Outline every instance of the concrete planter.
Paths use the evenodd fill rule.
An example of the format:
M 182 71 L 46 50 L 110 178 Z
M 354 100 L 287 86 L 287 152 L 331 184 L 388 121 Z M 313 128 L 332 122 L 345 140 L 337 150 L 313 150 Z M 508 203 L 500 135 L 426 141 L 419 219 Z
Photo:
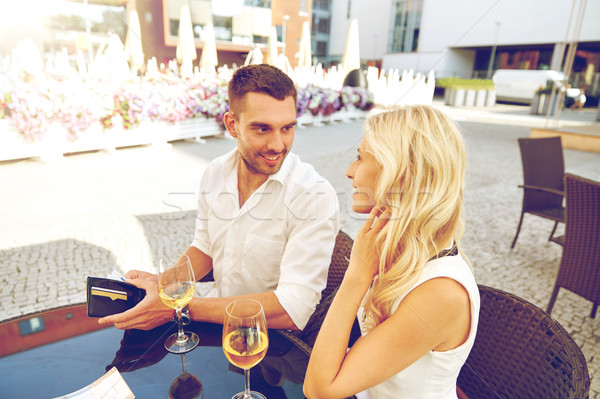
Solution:
M 496 101 L 496 94 L 495 90 L 479 90 L 456 88 L 446 88 L 444 92 L 444 104 L 452 106 L 476 106 L 481 107 L 490 106 L 494 106 Z
M 51 123 L 41 140 L 37 142 L 27 142 L 24 138 L 7 119 L 0 120 L 0 129 L 3 133 L 0 137 L 0 161 L 24 158 L 39 157 L 42 161 L 51 163 L 61 158 L 64 154 L 97 150 L 113 150 L 117 148 L 139 145 L 145 145 L 164 146 L 167 142 L 184 139 L 194 139 L 201 142 L 201 137 L 218 135 L 223 133 L 221 128 L 214 118 L 194 118 L 174 123 L 158 121 L 154 122 L 144 121 L 137 127 L 127 130 L 120 127 L 116 127 L 103 131 L 99 124 L 92 125 L 75 139 L 70 137 L 68 133 L 60 123 Z
M 495 106 L 496 102 L 496 91 L 494 90 L 487 90 L 486 93 L 485 107 L 491 107 Z
M 535 94 L 532 100 L 530 113 L 537 115 L 546 115 L 549 107 L 550 99 L 550 94 Z
M 454 106 L 460 106 L 464 105 L 466 92 L 464 89 L 452 89 L 452 92 L 450 96 L 450 101 L 449 105 Z
M 450 101 L 451 97 L 453 94 L 453 90 L 450 88 L 445 88 L 444 91 L 444 104 L 446 105 L 450 105 Z
M 464 106 L 475 106 L 476 90 L 468 89 L 470 90 L 465 90 L 465 93 Z
M 476 91 L 475 100 L 475 106 L 480 107 L 484 107 L 486 104 L 487 91 L 485 90 L 478 90 Z

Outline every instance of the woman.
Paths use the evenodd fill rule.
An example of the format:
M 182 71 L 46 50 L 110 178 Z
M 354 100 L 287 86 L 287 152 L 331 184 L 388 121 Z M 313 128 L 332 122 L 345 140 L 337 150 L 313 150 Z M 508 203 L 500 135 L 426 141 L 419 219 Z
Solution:
M 353 211 L 370 215 L 357 234 L 346 275 L 324 321 L 313 349 L 305 378 L 304 391 L 308 398 L 344 398 L 367 390 L 371 399 L 390 398 L 457 398 L 456 380 L 474 342 L 479 313 L 479 294 L 470 266 L 457 248 L 463 232 L 462 199 L 466 158 L 465 148 L 459 128 L 442 113 L 429 106 L 407 106 L 376 115 L 366 120 L 364 137 L 359 146 L 357 158 L 347 170 L 347 176 L 353 181 Z M 351 348 L 347 350 L 351 328 L 357 313 L 363 334 Z

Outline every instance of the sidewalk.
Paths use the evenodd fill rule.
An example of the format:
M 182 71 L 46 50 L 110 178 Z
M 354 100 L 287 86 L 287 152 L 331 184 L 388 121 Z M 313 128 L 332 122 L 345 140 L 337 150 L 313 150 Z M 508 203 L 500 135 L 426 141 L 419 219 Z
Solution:
M 0 308 L 0 320 L 52 307 L 85 301 L 85 279 L 88 275 L 104 276 L 114 268 L 124 272 L 133 268 L 152 270 L 152 265 L 163 250 L 182 251 L 190 244 L 194 228 L 195 189 L 203 170 L 210 160 L 234 147 L 236 141 L 216 136 L 203 144 L 186 141 L 173 143 L 172 149 L 136 147 L 109 152 L 93 152 L 66 157 L 62 162 L 48 165 L 35 160 L 0 163 L 0 182 L 4 195 L 0 196 L 0 272 L 2 280 Z M 546 241 L 553 223 L 529 215 L 525 217 L 517 246 L 511 252 L 510 244 L 515 233 L 521 206 L 522 193 L 517 186 L 522 183 L 522 172 L 517 137 L 528 137 L 531 127 L 544 127 L 546 117 L 529 114 L 529 106 L 501 105 L 491 108 L 451 108 L 436 101 L 434 105 L 458 121 L 463 129 L 469 152 L 467 187 L 465 192 L 466 230 L 461 245 L 472 262 L 479 283 L 496 287 L 520 296 L 542 308 L 546 307 L 553 287 L 561 256 L 561 247 Z M 314 128 L 298 129 L 293 150 L 317 169 L 337 189 L 341 211 L 341 228 L 354 237 L 363 220 L 350 211 L 352 189 L 344 171 L 356 156 L 356 149 L 362 136 L 361 121 Z M 585 353 L 592 378 L 592 398 L 600 399 L 600 319 L 590 320 L 591 303 L 561 289 L 552 314 L 572 335 Z M 565 150 L 566 171 L 600 181 L 600 154 Z M 600 124 L 594 122 L 596 110 L 562 112 L 561 124 L 600 132 Z

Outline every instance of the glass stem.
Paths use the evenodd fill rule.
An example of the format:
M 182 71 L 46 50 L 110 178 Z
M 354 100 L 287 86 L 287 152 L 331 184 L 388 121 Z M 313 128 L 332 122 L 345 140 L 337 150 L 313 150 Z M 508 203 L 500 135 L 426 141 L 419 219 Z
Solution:
M 182 316 L 182 309 L 176 309 L 176 313 L 178 325 L 178 332 L 177 341 L 178 343 L 182 343 L 186 341 L 188 339 L 187 338 L 184 333 L 183 329 Z
M 182 373 L 186 373 L 187 372 L 186 367 L 185 357 L 185 353 L 183 353 L 181 354 L 182 368 Z
M 245 383 L 244 399 L 252 399 L 252 397 L 250 391 L 250 369 L 244 369 Z

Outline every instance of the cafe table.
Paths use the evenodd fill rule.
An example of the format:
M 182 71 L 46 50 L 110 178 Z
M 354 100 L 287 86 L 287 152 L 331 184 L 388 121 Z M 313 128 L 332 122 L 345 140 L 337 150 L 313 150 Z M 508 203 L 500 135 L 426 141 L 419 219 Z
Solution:
M 72 329 L 75 321 L 96 329 L 31 348 L 0 357 L 0 398 L 20 399 L 54 398 L 69 394 L 89 385 L 115 366 L 136 398 L 169 398 L 170 385 L 175 384 L 179 393 L 183 392 L 193 379 L 179 380 L 184 363 L 187 372 L 199 379 L 202 386 L 202 394 L 196 397 L 207 399 L 227 399 L 244 389 L 243 371 L 230 364 L 222 351 L 222 325 L 198 322 L 192 322 L 183 329 L 199 334 L 200 345 L 185 355 L 185 363 L 179 355 L 167 352 L 163 345 L 166 338 L 176 331 L 176 323 L 168 323 L 149 331 L 133 330 L 122 331 L 113 327 L 97 329 L 96 319 L 87 318 L 84 305 L 58 309 L 58 322 L 52 318 L 51 312 L 43 312 L 7 322 L 0 323 L 1 348 L 5 353 L 36 334 L 40 336 L 52 330 L 54 336 L 61 336 L 61 332 Z M 268 399 L 285 398 L 303 398 L 302 384 L 309 357 L 277 330 L 269 330 L 269 347 L 265 358 L 251 370 L 251 389 L 263 393 Z M 187 387 L 192 391 L 198 387 L 196 383 Z M 44 331 L 30 332 L 37 329 Z

